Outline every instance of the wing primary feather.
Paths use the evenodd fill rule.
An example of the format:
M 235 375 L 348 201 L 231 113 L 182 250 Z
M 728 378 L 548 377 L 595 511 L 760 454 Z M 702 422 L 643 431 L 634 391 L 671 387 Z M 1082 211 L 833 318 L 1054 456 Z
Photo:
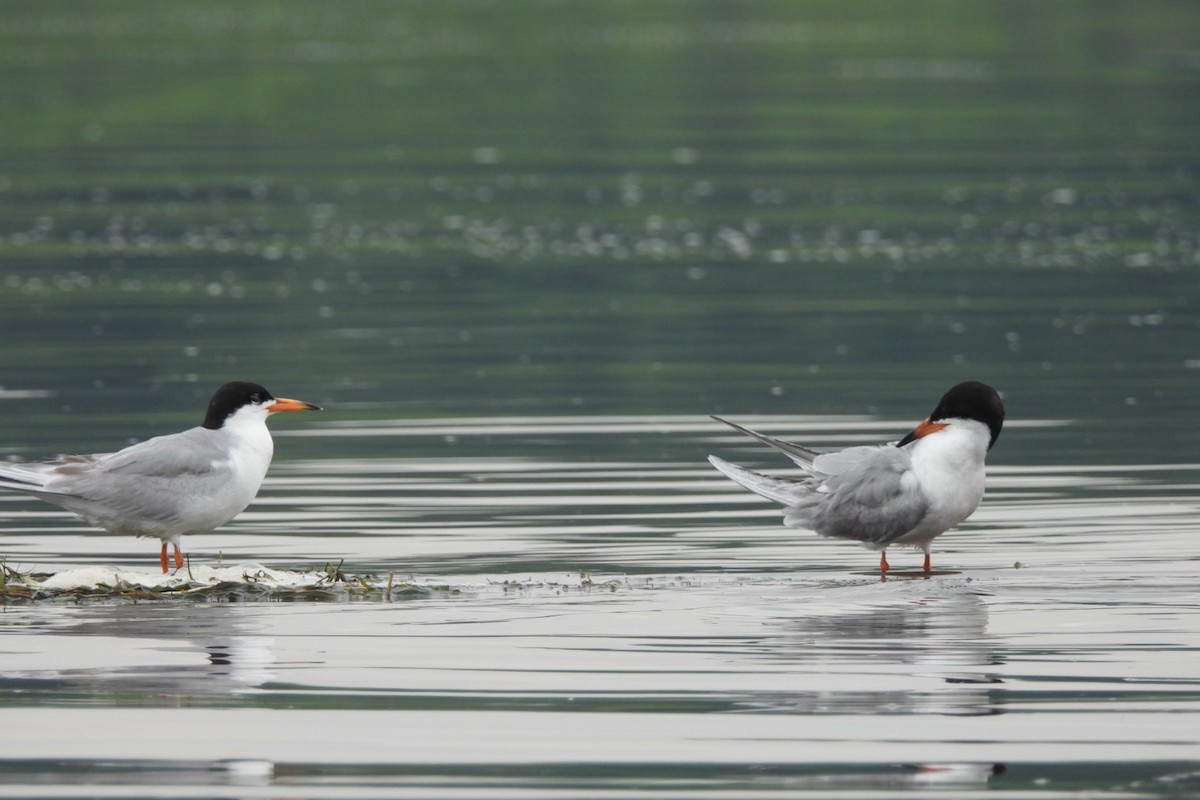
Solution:
M 716 416 L 710 418 L 725 424 L 782 452 L 800 466 L 807 469 L 811 467 L 815 458 L 824 453 L 821 451 L 771 437 L 757 432 L 732 422 Z

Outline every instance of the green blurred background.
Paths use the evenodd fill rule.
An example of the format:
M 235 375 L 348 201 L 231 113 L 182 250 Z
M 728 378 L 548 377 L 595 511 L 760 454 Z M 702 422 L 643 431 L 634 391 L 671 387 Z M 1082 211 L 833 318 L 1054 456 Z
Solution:
M 19 453 L 112 447 L 114 436 L 153 434 L 194 419 L 215 385 L 236 377 L 330 406 L 329 419 L 478 415 L 844 413 L 919 419 L 952 382 L 975 377 L 1002 388 L 1013 419 L 1073 419 L 1075 426 L 1006 437 L 996 456 L 1012 461 L 1188 461 L 1200 440 L 1194 426 L 1200 358 L 1196 177 L 1200 162 L 1200 5 L 1176 2 L 644 2 L 4 2 L 0 21 L 0 449 Z

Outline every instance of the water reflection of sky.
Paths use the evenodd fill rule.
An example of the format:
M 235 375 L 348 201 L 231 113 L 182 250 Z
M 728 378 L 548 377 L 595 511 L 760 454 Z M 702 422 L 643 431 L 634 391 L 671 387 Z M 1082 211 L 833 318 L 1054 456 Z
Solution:
M 652 739 L 680 748 L 676 757 L 773 762 L 801 743 L 826 758 L 844 759 L 852 746 L 893 746 L 898 759 L 979 763 L 1038 760 L 1039 749 L 1060 759 L 1183 759 L 1196 743 L 1187 723 L 1199 707 L 1190 654 L 1194 627 L 1178 603 L 1177 582 L 1131 574 L 1122 581 L 1120 605 L 1105 599 L 1103 580 L 1065 577 L 1066 569 L 1044 569 L 994 576 L 984 569 L 926 580 L 874 580 L 840 574 L 643 576 L 587 588 L 567 575 L 447 576 L 460 594 L 399 603 L 196 605 L 15 607 L 6 616 L 6 641 L 23 655 L 1 677 L 10 697 L 24 696 L 41 707 L 119 704 L 118 716 L 132 726 L 152 724 L 137 708 L 221 706 L 237 719 L 238 710 L 341 708 L 352 731 L 336 746 L 317 734 L 326 759 L 356 761 L 381 752 L 364 740 L 396 725 L 434 737 L 424 745 L 393 729 L 393 761 L 449 757 L 446 712 L 465 724 L 453 747 L 479 747 L 500 723 L 528 732 L 527 748 L 558 738 L 557 756 L 629 759 Z M 233 750 L 207 741 L 194 750 L 201 758 L 230 758 Z M 311 751 L 266 720 L 292 754 Z M 86 736 L 66 752 L 109 752 Z M 999 714 L 1013 721 L 965 725 L 936 719 L 995 720 Z M 193 733 L 210 730 L 211 721 L 190 714 Z M 251 750 L 264 758 L 283 755 L 278 745 Z M 1137 734 L 1146 724 L 1160 732 L 1150 741 Z M 487 759 L 508 757 L 505 749 L 487 749 Z M 745 723 L 715 721 L 723 715 L 749 718 Z M 20 752 L 36 753 L 36 736 Z
M 262 710 L 337 708 L 367 732 L 381 724 L 444 726 L 451 711 L 481 726 L 537 724 L 541 736 L 558 736 L 562 758 L 588 751 L 631 759 L 640 736 L 661 737 L 697 760 L 752 758 L 781 758 L 799 744 L 836 761 L 858 746 L 886 747 L 901 761 L 962 764 L 1107 757 L 1130 761 L 1181 758 L 1197 743 L 1187 724 L 1200 707 L 1193 661 L 1197 599 L 1189 544 L 1198 511 L 1187 493 L 1195 478 L 1189 465 L 997 469 L 977 517 L 934 542 L 938 573 L 926 579 L 896 553 L 897 575 L 881 583 L 868 550 L 781 527 L 778 510 L 730 487 L 700 464 L 673 460 L 599 461 L 493 457 L 282 461 L 255 507 L 226 530 L 192 538 L 191 557 L 319 570 L 328 559 L 377 583 L 387 576 L 437 591 L 360 600 L 333 590 L 320 602 L 235 603 L 98 601 L 10 606 L 2 621 L 9 648 L 0 683 L 10 700 L 40 708 L 118 705 L 138 725 L 137 709 L 219 707 L 234 715 Z M 91 535 L 47 512 L 43 519 L 5 503 L 7 551 L 54 569 L 85 561 L 138 563 L 137 540 Z M 690 422 L 560 420 L 552 449 L 572 453 L 610 450 L 632 430 L 657 426 L 669 452 L 739 446 Z M 535 436 L 536 423 L 510 418 L 480 433 L 469 424 L 440 428 L 469 446 L 507 427 Z M 325 751 L 326 758 L 358 760 L 374 750 L 357 739 Z M 838 420 L 823 434 L 832 440 L 864 436 Z M 1010 722 L 931 725 L 931 719 L 1003 719 Z M 404 757 L 448 757 L 448 750 L 414 747 Z M 199 750 L 216 762 L 237 754 L 210 745 Z M 96 741 L 83 740 L 78 754 L 106 752 Z M 617 733 L 614 713 L 642 734 Z M 711 715 L 757 720 L 712 725 Z M 553 720 L 559 716 L 577 720 L 568 733 Z M 1142 738 L 1141 724 L 1163 732 Z

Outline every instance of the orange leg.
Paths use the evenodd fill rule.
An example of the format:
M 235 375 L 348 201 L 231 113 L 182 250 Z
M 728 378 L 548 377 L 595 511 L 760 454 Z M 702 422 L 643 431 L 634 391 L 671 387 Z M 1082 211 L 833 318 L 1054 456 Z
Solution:
M 177 570 L 184 568 L 184 557 L 179 544 L 174 544 L 174 557 Z M 926 570 L 928 572 L 928 564 Z
M 165 575 L 168 571 L 168 566 L 169 564 L 167 550 L 167 543 L 163 541 L 160 554 L 160 562 L 162 571 Z
M 890 568 L 886 558 L 886 550 L 881 552 L 880 567 L 881 573 L 885 574 Z
M 932 566 L 930 553 L 926 552 L 924 556 L 924 563 L 923 568 L 925 573 L 930 573 L 932 570 Z

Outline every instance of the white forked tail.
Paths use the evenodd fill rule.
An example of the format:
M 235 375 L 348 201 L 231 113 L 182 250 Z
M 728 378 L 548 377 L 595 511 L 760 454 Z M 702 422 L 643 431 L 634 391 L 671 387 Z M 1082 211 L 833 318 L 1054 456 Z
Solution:
M 726 461 L 718 457 L 710 455 L 708 460 L 719 471 L 732 480 L 749 490 L 761 496 L 786 506 L 795 505 L 802 494 L 807 492 L 802 482 L 757 473 Z
M 38 491 L 43 490 L 47 476 L 20 464 L 0 462 L 0 488 L 10 489 L 18 491 Z
M 6 462 L 0 462 L 0 490 L 9 490 L 42 495 L 59 495 L 63 493 L 45 489 L 47 481 L 52 477 L 49 471 L 53 469 L 53 464 L 26 464 Z M 38 469 L 45 466 L 46 470 Z

